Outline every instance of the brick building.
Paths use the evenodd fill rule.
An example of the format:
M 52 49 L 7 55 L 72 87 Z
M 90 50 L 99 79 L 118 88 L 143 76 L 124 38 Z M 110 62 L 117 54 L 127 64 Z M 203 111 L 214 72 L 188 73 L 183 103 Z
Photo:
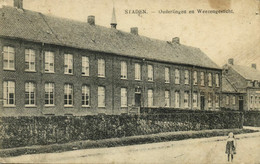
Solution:
M 0 50 L 2 54 L 0 58 L 0 111 L 2 116 L 35 115 L 83 115 L 104 113 L 109 114 L 119 114 L 128 112 L 129 106 L 142 107 L 162 107 L 171 108 L 213 110 L 218 109 L 220 105 L 222 70 L 199 49 L 181 44 L 179 38 L 174 38 L 169 42 L 153 39 L 138 35 L 138 28 L 131 28 L 130 34 L 116 29 L 116 21 L 114 11 L 110 29 L 95 25 L 95 16 L 89 16 L 87 22 L 82 22 L 45 15 L 40 13 L 23 9 L 22 0 L 17 0 L 14 7 L 3 6 L 0 10 Z
M 238 102 L 240 107 L 238 108 L 242 111 L 242 106 L 244 110 L 260 110 L 260 71 L 256 69 L 256 64 L 252 64 L 251 67 L 243 66 L 234 64 L 234 59 L 229 59 L 227 64 L 223 66 L 223 75 L 233 88 L 235 92 L 233 92 L 233 94 L 237 94 L 236 102 Z M 223 81 L 223 94 L 224 94 L 224 80 Z M 224 98 L 225 100 L 225 94 L 224 96 Z M 226 97 L 226 99 L 230 99 L 228 98 Z

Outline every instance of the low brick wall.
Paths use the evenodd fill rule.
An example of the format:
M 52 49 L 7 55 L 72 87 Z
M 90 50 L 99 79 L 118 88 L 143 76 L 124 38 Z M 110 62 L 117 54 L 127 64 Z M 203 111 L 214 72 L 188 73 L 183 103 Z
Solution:
M 260 111 L 245 111 L 244 114 L 244 125 L 247 126 L 251 126 L 260 127 Z
M 1 148 L 7 148 L 37 145 L 44 145 L 56 143 L 63 143 L 82 140 L 97 140 L 111 138 L 149 134 L 153 134 L 163 132 L 195 130 L 210 129 L 225 129 L 242 128 L 242 116 L 240 112 L 194 112 L 185 111 L 181 112 L 177 112 L 169 114 L 144 114 L 139 116 L 135 115 L 107 115 L 83 116 L 79 117 L 73 116 L 24 117 L 0 117 L 0 140 Z

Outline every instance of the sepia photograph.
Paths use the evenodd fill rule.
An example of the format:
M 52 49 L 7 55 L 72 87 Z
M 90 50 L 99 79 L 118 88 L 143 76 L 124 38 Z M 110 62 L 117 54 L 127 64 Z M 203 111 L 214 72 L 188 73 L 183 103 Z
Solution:
M 141 164 L 146 163 L 177 164 L 260 164 L 260 0 L 106 0 L 0 0 L 0 163 L 68 163 Z

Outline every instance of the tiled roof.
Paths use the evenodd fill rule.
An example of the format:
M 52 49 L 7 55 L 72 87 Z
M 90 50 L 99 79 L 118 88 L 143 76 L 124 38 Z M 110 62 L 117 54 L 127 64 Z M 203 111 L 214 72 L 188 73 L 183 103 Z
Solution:
M 242 76 L 246 79 L 249 80 L 256 80 L 260 81 L 260 71 L 258 71 L 258 70 L 251 67 L 244 66 L 238 65 L 232 65 L 231 67 Z
M 236 89 L 235 89 L 227 78 L 228 77 L 223 76 L 222 79 L 222 92 L 234 93 L 237 92 Z
M 190 65 L 216 69 L 220 69 L 210 58 L 199 49 L 179 44 L 153 39 L 147 37 L 136 35 L 118 30 L 95 25 L 90 25 L 86 22 L 82 22 L 45 15 L 37 12 L 22 9 L 24 10 L 6 6 L 0 9 L 0 36 L 25 39 L 30 41 L 39 42 L 50 44 L 59 45 L 95 51 L 111 53 L 119 55 L 143 58 L 160 61 Z

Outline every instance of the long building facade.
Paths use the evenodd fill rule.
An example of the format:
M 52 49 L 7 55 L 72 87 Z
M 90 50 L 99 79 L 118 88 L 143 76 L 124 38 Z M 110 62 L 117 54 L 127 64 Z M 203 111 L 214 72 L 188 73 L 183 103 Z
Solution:
M 0 24 L 1 28 L 0 35 L 0 49 L 2 53 L 0 57 L 0 112 L 2 116 L 21 116 L 28 115 L 32 116 L 51 115 L 75 115 L 106 114 L 117 114 L 128 113 L 130 108 L 140 108 L 144 107 L 155 108 L 161 107 L 168 108 L 203 110 L 219 110 L 222 88 L 222 70 L 202 52 L 198 49 L 180 44 L 179 38 L 175 38 L 170 42 L 162 41 L 145 37 L 138 35 L 138 28 L 131 28 L 130 34 L 116 29 L 116 19 L 111 24 L 111 29 L 95 25 L 95 20 L 93 16 L 88 17 L 88 22 L 80 22 L 54 17 L 23 9 L 21 4 L 15 7 L 6 7 L 0 8 Z

